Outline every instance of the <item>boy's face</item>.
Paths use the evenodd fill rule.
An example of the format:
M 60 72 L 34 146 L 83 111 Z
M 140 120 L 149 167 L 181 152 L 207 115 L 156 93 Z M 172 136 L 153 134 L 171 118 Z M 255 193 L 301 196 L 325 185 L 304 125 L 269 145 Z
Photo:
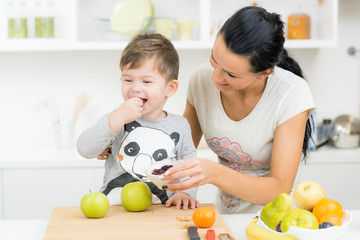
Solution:
M 148 118 L 155 119 L 160 118 L 163 114 L 163 107 L 165 103 L 167 98 L 171 96 L 176 92 L 177 88 L 177 80 L 168 81 L 167 82 L 154 65 L 155 57 L 144 61 L 141 67 L 137 69 L 128 69 L 126 65 L 122 71 L 122 75 L 121 79 L 122 85 L 122 95 L 125 101 L 129 99 L 135 97 L 143 99 L 143 116 Z

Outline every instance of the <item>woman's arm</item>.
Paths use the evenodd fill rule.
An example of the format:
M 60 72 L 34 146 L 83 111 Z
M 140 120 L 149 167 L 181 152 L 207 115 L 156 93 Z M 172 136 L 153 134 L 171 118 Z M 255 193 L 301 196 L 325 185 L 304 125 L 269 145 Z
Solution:
M 183 116 L 187 119 L 189 123 L 191 128 L 191 132 L 195 148 L 197 148 L 201 139 L 203 133 L 202 132 L 200 124 L 197 116 L 196 109 L 190 104 L 188 100 L 187 99 L 185 110 Z
M 271 160 L 271 169 L 269 177 L 256 177 L 240 173 L 225 166 L 206 159 L 186 159 L 183 164 L 171 168 L 170 173 L 165 179 L 178 179 L 176 178 L 191 176 L 188 180 L 179 183 L 169 184 L 167 190 L 174 191 L 189 188 L 206 184 L 212 184 L 225 191 L 246 201 L 256 204 L 264 205 L 274 199 L 278 194 L 290 191 L 295 179 L 301 156 L 304 135 L 307 118 L 309 114 L 308 111 L 304 111 L 277 127 L 274 138 Z

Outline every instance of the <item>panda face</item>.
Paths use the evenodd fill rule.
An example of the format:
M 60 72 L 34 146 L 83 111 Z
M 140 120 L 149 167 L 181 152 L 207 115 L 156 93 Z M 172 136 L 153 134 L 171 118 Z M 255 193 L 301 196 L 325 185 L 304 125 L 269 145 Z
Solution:
M 179 133 L 173 133 L 170 135 L 160 130 L 147 127 L 143 127 L 139 125 L 132 126 L 125 131 L 129 131 L 120 148 L 119 153 L 120 164 L 123 169 L 137 179 L 141 181 L 149 181 L 145 174 L 145 169 L 154 163 L 176 158 L 176 144 L 179 138 Z

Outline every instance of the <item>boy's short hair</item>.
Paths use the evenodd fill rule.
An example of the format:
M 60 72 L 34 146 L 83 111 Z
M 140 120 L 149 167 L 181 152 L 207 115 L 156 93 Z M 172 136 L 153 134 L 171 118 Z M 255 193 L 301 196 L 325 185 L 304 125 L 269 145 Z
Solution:
M 120 62 L 120 69 L 122 70 L 126 67 L 130 69 L 136 69 L 140 67 L 145 61 L 155 57 L 155 66 L 162 76 L 168 81 L 178 79 L 179 65 L 179 57 L 177 52 L 170 40 L 169 40 L 160 34 L 156 33 L 147 33 L 143 34 L 140 34 L 134 37 L 128 44 L 124 50 L 121 57 Z

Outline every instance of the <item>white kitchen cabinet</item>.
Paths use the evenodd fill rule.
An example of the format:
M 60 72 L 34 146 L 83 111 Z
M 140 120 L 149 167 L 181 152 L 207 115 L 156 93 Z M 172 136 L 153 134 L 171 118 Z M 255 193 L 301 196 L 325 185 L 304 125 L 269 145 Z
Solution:
M 289 14 L 300 12 L 307 13 L 311 18 L 311 40 L 286 40 L 286 48 L 312 48 L 331 47 L 336 45 L 337 41 L 338 17 L 338 0 L 324 0 L 322 5 L 318 6 L 318 0 L 296 0 L 292 1 L 274 0 L 269 1 L 261 0 L 167 0 L 152 0 L 155 10 L 155 18 L 192 19 L 197 20 L 192 41 L 179 41 L 176 37 L 176 32 L 174 28 L 175 36 L 173 42 L 177 49 L 211 49 L 213 38 L 209 35 L 212 30 L 218 31 L 217 26 L 221 24 L 239 8 L 256 3 L 272 12 L 277 12 L 281 14 L 285 23 Z M 109 18 L 112 10 L 117 0 L 54 0 L 56 8 L 55 21 L 55 39 L 34 39 L 34 1 L 28 1 L 28 39 L 7 39 L 7 1 L 0 0 L 0 24 L 5 27 L 0 28 L 0 51 L 49 51 L 98 50 L 113 50 L 122 49 L 126 46 L 128 39 L 113 41 L 105 41 L 96 25 L 96 18 Z M 150 30 L 155 29 L 151 25 Z
M 3 172 L 0 168 L 0 220 L 3 219 L 3 199 L 4 197 L 2 189 L 4 188 L 3 179 Z
M 80 202 L 83 195 L 88 194 L 90 189 L 94 192 L 98 191 L 101 185 L 104 171 L 103 167 L 93 168 L 88 168 L 84 167 L 82 168 L 23 168 L 5 169 L 2 173 L 3 186 L 2 191 L 2 215 L 3 219 L 48 219 L 54 207 L 67 206 L 80 206 Z

